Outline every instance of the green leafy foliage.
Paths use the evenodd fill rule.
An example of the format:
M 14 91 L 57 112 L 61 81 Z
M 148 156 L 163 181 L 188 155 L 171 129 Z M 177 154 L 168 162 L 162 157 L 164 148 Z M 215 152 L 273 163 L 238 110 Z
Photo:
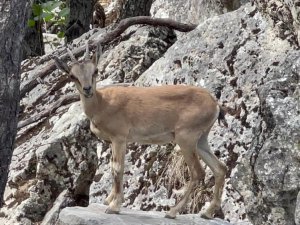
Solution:
M 63 31 L 59 31 L 57 34 L 58 38 L 64 38 L 65 34 Z
M 27 21 L 27 25 L 30 27 L 34 27 L 35 25 L 35 20 L 31 19 L 30 19 Z
M 32 18 L 29 19 L 27 23 L 28 27 L 33 27 L 35 26 L 37 22 L 41 23 L 44 25 L 43 27 L 47 28 L 51 26 L 55 26 L 56 27 L 55 32 L 59 38 L 63 38 L 64 36 L 64 32 L 62 31 L 65 25 L 66 18 L 67 18 L 70 12 L 70 10 L 66 5 L 64 1 L 65 0 L 52 0 L 50 1 L 45 1 L 42 3 L 34 3 L 32 6 Z
M 35 4 L 35 2 L 32 6 L 32 12 L 34 16 L 40 16 L 42 14 L 43 10 L 41 5 L 39 4 Z

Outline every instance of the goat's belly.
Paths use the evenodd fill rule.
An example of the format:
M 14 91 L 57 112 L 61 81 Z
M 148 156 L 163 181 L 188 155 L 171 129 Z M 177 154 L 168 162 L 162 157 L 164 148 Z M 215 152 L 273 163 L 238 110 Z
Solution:
M 142 132 L 133 132 L 135 133 L 130 132 L 130 134 L 128 138 L 130 142 L 136 142 L 142 144 L 162 144 L 169 143 L 174 141 L 174 132 L 167 132 L 149 133 L 146 134 Z

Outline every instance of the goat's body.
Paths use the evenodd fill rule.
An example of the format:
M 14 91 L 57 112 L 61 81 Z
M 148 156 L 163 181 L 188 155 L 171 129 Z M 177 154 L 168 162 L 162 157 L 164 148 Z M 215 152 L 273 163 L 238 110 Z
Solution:
M 226 166 L 217 159 L 208 146 L 207 137 L 210 129 L 218 117 L 220 110 L 219 106 L 214 98 L 205 89 L 197 87 L 180 85 L 176 86 L 170 85 L 155 87 L 113 87 L 96 90 L 92 98 L 86 98 L 81 95 L 84 110 L 91 122 L 91 129 L 98 137 L 112 142 L 112 169 L 114 180 L 113 188 L 105 203 L 109 204 L 108 213 L 118 213 L 123 199 L 123 184 L 124 160 L 127 142 L 136 142 L 142 144 L 163 144 L 171 142 L 177 143 L 181 148 L 182 153 L 191 172 L 191 181 L 181 201 L 173 208 L 165 215 L 170 218 L 175 218 L 176 214 L 186 205 L 190 194 L 199 180 L 203 180 L 205 172 L 198 159 L 198 155 L 205 161 L 214 172 L 216 180 L 216 184 L 214 194 L 214 198 L 208 210 L 203 216 L 207 218 L 211 218 L 214 210 L 220 206 Z
M 99 104 L 96 106 L 93 99 L 90 99 L 91 104 L 89 106 L 86 99 L 84 104 L 87 115 L 91 121 L 91 129 L 99 138 L 111 141 L 116 137 L 124 139 L 128 142 L 137 142 L 143 144 L 162 144 L 172 142 L 176 142 L 176 134 L 180 131 L 184 130 L 194 132 L 198 137 L 204 132 L 208 130 L 217 118 L 218 110 L 218 106 L 215 100 L 206 90 L 201 88 L 181 85 L 175 86 L 167 85 L 169 86 L 151 87 L 113 87 L 102 89 L 98 89 L 94 98 L 98 99 Z M 205 113 L 202 112 L 205 107 Z M 201 123 L 201 129 L 198 128 Z
M 96 89 L 97 62 L 88 60 L 88 44 L 85 56 L 86 60 L 82 63 L 78 63 L 71 53 L 70 57 L 74 63 L 71 69 L 57 58 L 54 57 L 58 66 L 68 73 L 74 81 L 79 92 L 84 111 L 91 122 L 91 131 L 101 139 L 111 141 L 112 152 L 111 163 L 113 179 L 113 183 L 112 190 L 104 202 L 109 205 L 106 212 L 109 213 L 119 213 L 123 198 L 123 179 L 126 144 L 129 142 L 137 142 L 143 144 L 163 144 L 171 142 L 175 142 L 180 146 L 182 154 L 188 166 L 191 177 L 190 181 L 182 198 L 165 216 L 169 218 L 175 218 L 177 213 L 183 209 L 186 205 L 190 195 L 199 181 L 203 181 L 205 176 L 205 172 L 199 160 L 198 155 L 213 171 L 215 179 L 215 187 L 213 197 L 209 207 L 203 215 L 206 218 L 212 218 L 215 210 L 220 207 L 221 202 L 221 198 L 226 172 L 226 167 L 212 152 L 209 147 L 207 139 L 209 131 L 218 117 L 220 112 L 220 108 L 216 101 L 205 89 L 197 87 L 178 85 L 168 85 L 157 87 L 111 87 Z M 220 120 L 225 116 L 221 113 Z

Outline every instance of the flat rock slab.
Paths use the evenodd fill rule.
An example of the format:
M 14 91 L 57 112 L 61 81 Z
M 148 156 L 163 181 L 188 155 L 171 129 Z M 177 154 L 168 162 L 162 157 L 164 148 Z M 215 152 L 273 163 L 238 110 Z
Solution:
M 200 218 L 199 214 L 195 214 L 179 215 L 174 219 L 170 219 L 164 218 L 165 214 L 166 213 L 154 211 L 140 211 L 123 208 L 122 209 L 120 214 L 106 214 L 105 212 L 106 206 L 98 204 L 92 204 L 87 207 L 67 207 L 61 211 L 57 225 L 184 225 L 229 225 L 231 224 L 220 219 L 207 220 Z

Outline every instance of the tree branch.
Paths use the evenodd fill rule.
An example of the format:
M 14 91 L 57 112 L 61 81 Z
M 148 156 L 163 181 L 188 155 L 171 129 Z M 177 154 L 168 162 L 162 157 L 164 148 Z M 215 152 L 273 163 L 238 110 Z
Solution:
M 54 103 L 53 106 L 42 112 L 34 116 L 19 122 L 18 125 L 18 129 L 20 129 L 41 119 L 49 116 L 57 110 L 60 106 L 69 104 L 73 102 L 79 101 L 80 99 L 79 95 L 75 94 L 71 95 L 68 95 L 64 96 Z
M 198 26 L 194 24 L 186 24 L 174 21 L 174 20 L 162 18 L 154 18 L 146 16 L 139 16 L 137 17 L 133 17 L 121 20 L 117 27 L 113 30 L 105 34 L 104 36 L 102 35 L 94 40 L 90 40 L 89 43 L 90 50 L 95 49 L 97 45 L 101 44 L 102 45 L 106 44 L 112 41 L 117 37 L 121 35 L 127 28 L 133 25 L 141 24 L 145 24 L 155 26 L 164 26 L 176 30 L 183 32 L 188 32 L 193 30 Z M 52 59 L 45 68 L 38 73 L 36 78 L 32 80 L 23 86 L 20 91 L 20 97 L 22 98 L 38 84 L 37 77 L 42 79 L 50 73 L 54 71 L 57 67 Z M 72 51 L 75 57 L 79 57 L 84 53 L 85 49 L 85 45 L 83 45 L 78 48 Z M 59 58 L 63 61 L 67 61 L 69 57 L 65 50 Z

